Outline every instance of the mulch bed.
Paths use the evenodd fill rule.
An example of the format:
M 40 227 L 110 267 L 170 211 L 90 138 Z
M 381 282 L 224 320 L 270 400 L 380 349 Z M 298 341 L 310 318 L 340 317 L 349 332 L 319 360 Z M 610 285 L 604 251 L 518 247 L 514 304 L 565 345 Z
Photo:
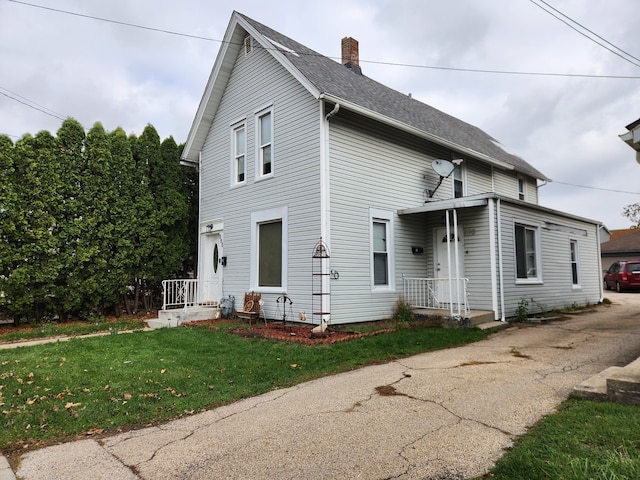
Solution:
M 394 329 L 383 329 L 369 333 L 364 333 L 353 331 L 337 330 L 330 327 L 322 334 L 312 334 L 312 328 L 316 325 L 307 325 L 274 323 L 268 322 L 267 324 L 261 323 L 250 326 L 235 328 L 232 333 L 245 338 L 260 338 L 299 343 L 307 345 L 328 344 L 338 343 L 368 336 L 376 335 L 382 333 L 394 331 Z M 220 322 L 226 321 L 222 319 L 220 320 L 208 320 L 192 322 L 186 322 L 182 324 L 187 326 L 208 325 L 208 328 L 217 329 Z

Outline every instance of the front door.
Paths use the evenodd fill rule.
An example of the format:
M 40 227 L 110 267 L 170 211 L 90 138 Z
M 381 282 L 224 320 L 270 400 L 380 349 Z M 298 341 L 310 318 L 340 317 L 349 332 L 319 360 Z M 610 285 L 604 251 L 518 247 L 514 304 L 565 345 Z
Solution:
M 202 239 L 199 275 L 199 303 L 202 305 L 217 305 L 222 296 L 223 262 L 221 232 L 203 234 Z
M 461 241 L 460 227 L 456 233 L 453 228 L 449 228 L 449 236 L 446 228 L 441 228 L 436 230 L 436 244 L 435 248 L 436 272 L 436 278 L 439 280 L 436 286 L 436 296 L 439 303 L 448 305 L 450 304 L 465 303 L 463 282 L 464 274 L 464 252 L 463 245 Z M 457 258 L 456 255 L 456 243 L 457 245 Z

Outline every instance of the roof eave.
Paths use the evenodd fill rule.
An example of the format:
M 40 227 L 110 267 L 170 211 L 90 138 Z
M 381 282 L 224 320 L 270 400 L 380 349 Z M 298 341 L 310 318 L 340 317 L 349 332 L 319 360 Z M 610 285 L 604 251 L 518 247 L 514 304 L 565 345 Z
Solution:
M 358 105 L 336 96 L 329 93 L 320 93 L 320 99 L 329 101 L 334 103 L 338 103 L 343 107 L 369 118 L 381 122 L 417 136 L 428 140 L 439 145 L 452 149 L 470 156 L 502 169 L 510 171 L 515 171 L 516 169 L 513 165 L 499 160 L 464 146 L 460 145 L 394 119 Z M 541 176 L 540 180 L 545 181 L 552 181 L 548 178 Z

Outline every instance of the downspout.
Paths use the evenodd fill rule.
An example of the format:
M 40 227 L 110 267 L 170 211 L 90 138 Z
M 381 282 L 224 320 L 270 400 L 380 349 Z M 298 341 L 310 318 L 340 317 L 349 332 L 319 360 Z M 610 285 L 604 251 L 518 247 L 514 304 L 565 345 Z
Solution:
M 321 237 L 330 250 L 331 249 L 330 226 L 330 157 L 330 132 L 329 119 L 333 117 L 339 110 L 340 106 L 337 102 L 328 114 L 324 115 L 324 102 L 320 101 L 320 129 L 321 133 L 320 150 L 320 220 Z M 330 291 L 328 283 L 330 282 L 328 275 L 331 266 L 323 261 L 322 268 L 327 271 L 322 271 L 323 291 Z M 321 311 L 325 312 L 329 312 L 329 300 L 326 296 L 322 296 L 321 303 Z M 323 282 L 327 282 L 326 286 Z
M 200 226 L 202 207 L 202 166 L 202 152 L 201 149 L 198 153 L 198 162 L 197 166 L 198 176 L 198 220 L 197 224 L 198 232 L 198 239 L 197 258 L 195 268 L 195 278 L 198 279 L 199 277 L 199 270 L 201 255 L 201 240 L 202 236 L 200 233 Z
M 490 264 L 491 294 L 491 303 L 494 314 L 494 320 L 497 320 L 500 314 L 500 309 L 498 303 L 498 289 L 500 289 L 498 281 L 497 249 L 498 247 L 496 239 L 497 235 L 496 228 L 496 198 L 491 198 L 488 204 L 489 226 L 489 246 Z
M 501 220 L 501 201 L 498 197 L 497 202 L 498 241 L 499 269 L 500 300 L 501 317 L 501 321 L 504 322 L 506 321 L 505 312 L 504 289 L 503 259 L 502 237 Z
M 597 262 L 599 274 L 599 277 L 602 278 L 602 274 L 601 245 L 600 230 L 601 223 L 596 226 L 596 231 L 597 253 Z M 603 282 L 599 281 L 600 300 L 599 303 L 602 303 L 604 299 Z

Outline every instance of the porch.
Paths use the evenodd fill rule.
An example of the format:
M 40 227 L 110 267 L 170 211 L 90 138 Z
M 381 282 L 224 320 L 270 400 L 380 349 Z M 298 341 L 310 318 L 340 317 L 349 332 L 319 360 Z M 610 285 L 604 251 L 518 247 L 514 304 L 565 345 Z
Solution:
M 471 310 L 468 299 L 468 278 L 420 278 L 403 276 L 403 298 L 411 307 L 417 318 L 446 319 L 446 324 L 462 326 L 473 326 L 494 321 L 494 312 L 489 311 Z M 222 291 L 219 282 L 194 279 L 163 280 L 163 307 L 158 313 L 158 319 L 152 319 L 147 322 L 151 328 L 175 327 L 185 322 L 211 319 L 219 315 L 219 302 Z
M 403 298 L 411 307 L 416 318 L 435 319 L 440 318 L 445 320 L 444 324 L 463 326 L 476 326 L 484 323 L 493 322 L 495 318 L 494 312 L 482 310 L 470 310 L 468 295 L 468 286 L 469 280 L 465 278 L 419 278 L 403 276 Z

